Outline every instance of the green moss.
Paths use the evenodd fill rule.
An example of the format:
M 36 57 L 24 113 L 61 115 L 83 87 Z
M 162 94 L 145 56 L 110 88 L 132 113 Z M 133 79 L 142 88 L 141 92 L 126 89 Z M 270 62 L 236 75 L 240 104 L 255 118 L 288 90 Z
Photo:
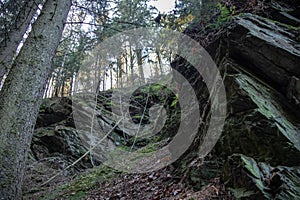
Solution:
M 266 20 L 275 24 L 280 25 L 287 28 L 294 30 L 300 30 L 300 27 L 297 27 L 287 24 L 274 20 L 275 19 L 263 18 Z
M 80 175 L 73 180 L 66 184 L 58 188 L 49 196 L 42 198 L 43 199 L 62 199 L 60 198 L 76 200 L 74 199 L 80 199 L 84 197 L 88 191 L 90 191 L 95 188 L 101 183 L 112 179 L 116 177 L 116 176 L 121 173 L 117 171 L 104 165 L 101 166 L 93 169 Z
M 36 135 L 38 137 L 50 136 L 54 136 L 55 135 L 55 131 L 56 130 L 52 129 L 42 128 L 44 129 L 40 129 Z
M 158 84 L 153 84 L 155 85 L 152 85 L 150 89 L 152 90 L 150 91 L 159 91 L 163 88 L 162 85 Z
M 51 100 L 48 98 L 45 99 L 44 98 L 40 106 L 39 113 L 45 113 L 50 106 L 51 104 Z
M 146 146 L 138 150 L 137 152 L 142 153 L 150 153 L 156 151 L 158 149 L 157 144 L 151 143 Z
M 238 82 L 243 89 L 243 90 L 247 92 L 252 100 L 258 107 L 259 112 L 263 115 L 268 119 L 275 122 L 276 127 L 280 130 L 280 132 L 294 144 L 294 147 L 300 150 L 300 143 L 298 135 L 298 129 L 290 122 L 286 113 L 282 107 L 274 101 L 272 95 L 268 89 L 262 86 L 257 84 L 250 78 L 246 76 L 242 75 L 237 77 Z

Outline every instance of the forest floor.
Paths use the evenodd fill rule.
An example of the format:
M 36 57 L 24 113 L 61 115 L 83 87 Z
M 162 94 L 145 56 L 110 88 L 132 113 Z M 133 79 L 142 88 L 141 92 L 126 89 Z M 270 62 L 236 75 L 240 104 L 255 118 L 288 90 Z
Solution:
M 195 192 L 189 187 L 187 187 L 179 181 L 181 177 L 174 177 L 166 170 L 162 170 L 160 171 L 147 174 L 130 174 L 120 176 L 116 178 L 111 181 L 100 184 L 98 188 L 96 188 L 88 193 L 86 198 L 89 199 L 145 199 L 157 200 L 164 199 L 196 199 L 200 200 L 209 199 L 233 199 L 229 192 L 225 190 L 225 186 L 220 183 L 220 179 L 216 178 L 212 179 L 210 183 L 199 191 Z
M 48 184 L 41 187 L 40 188 L 41 180 L 49 179 L 54 171 L 44 168 L 44 170 L 50 172 L 48 175 L 35 170 L 26 176 L 26 186 L 24 186 L 25 194 L 23 199 L 90 199 L 121 200 L 134 199 L 155 200 L 170 199 L 174 200 L 185 199 L 189 200 L 220 199 L 225 199 L 229 200 L 234 199 L 230 193 L 220 181 L 219 177 L 212 178 L 207 185 L 203 187 L 198 191 L 194 191 L 191 185 L 186 184 L 182 176 L 175 176 L 174 170 L 169 167 L 157 171 L 140 174 L 134 174 L 120 173 L 105 167 L 96 167 L 80 174 L 73 176 L 63 175 L 59 176 Z

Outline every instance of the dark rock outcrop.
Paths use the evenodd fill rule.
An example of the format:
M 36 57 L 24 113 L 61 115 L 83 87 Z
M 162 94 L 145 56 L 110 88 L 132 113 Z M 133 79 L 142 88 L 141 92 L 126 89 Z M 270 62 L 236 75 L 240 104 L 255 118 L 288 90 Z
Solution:
M 296 30 L 281 22 L 275 22 L 271 19 L 264 18 L 257 15 L 245 14 L 236 20 L 234 27 L 230 29 L 227 36 L 221 39 L 226 45 L 226 56 L 217 62 L 225 77 L 225 86 L 227 91 L 228 107 L 228 115 L 225 126 L 223 135 L 219 142 L 218 146 L 220 154 L 229 155 L 232 153 L 242 153 L 255 159 L 277 165 L 280 164 L 292 166 L 300 164 L 299 159 L 293 159 L 300 156 L 300 138 L 299 119 L 300 113 L 297 96 L 297 81 L 300 74 L 300 48 L 297 36 L 300 30 Z
M 31 150 L 30 154 L 32 159 L 38 161 L 45 161 L 49 163 L 47 160 L 53 160 L 53 158 L 59 158 L 59 162 L 51 163 L 57 166 L 56 168 L 61 170 L 71 164 L 85 153 L 87 149 L 82 143 L 75 127 L 74 122 L 72 116 L 72 102 L 70 98 L 65 97 L 63 98 L 57 98 L 45 99 L 42 104 L 39 113 L 34 134 L 31 145 Z M 87 156 L 76 164 L 72 171 L 76 171 L 92 167 L 92 162 L 89 156 Z
M 300 167 L 291 167 L 281 166 L 273 167 L 266 163 L 261 162 L 257 162 L 252 158 L 239 154 L 234 154 L 228 158 L 228 160 L 224 166 L 223 179 L 230 185 L 235 189 L 232 189 L 233 193 L 239 193 L 240 198 L 249 199 L 299 199 L 300 193 Z
M 299 30 L 295 27 L 277 22 L 270 19 L 254 15 L 248 13 L 239 18 L 236 23 L 236 27 L 232 30 L 230 32 L 228 39 L 229 57 L 235 60 L 235 62 L 253 73 L 255 77 L 259 78 L 265 81 L 273 88 L 280 92 L 287 97 L 289 86 L 294 77 L 300 77 L 300 71 L 299 65 L 300 61 L 300 47 L 299 43 L 300 41 L 297 37 L 300 33 L 300 28 Z
M 299 191 L 300 141 L 300 108 L 299 104 L 300 84 L 300 38 L 299 15 L 300 9 L 298 1 L 287 5 L 287 1 L 269 1 L 264 13 L 251 14 L 251 13 L 242 14 L 238 17 L 213 40 L 206 48 L 216 63 L 224 78 L 224 83 L 226 90 L 228 111 L 223 132 L 214 150 L 214 154 L 228 160 L 223 170 L 224 180 L 229 188 L 237 189 L 232 192 L 245 192 L 245 198 L 255 199 L 270 199 L 276 197 L 280 199 L 300 199 Z M 245 166 L 240 163 L 252 163 L 253 167 L 258 164 L 266 167 L 257 171 L 265 176 L 256 177 L 255 181 L 248 177 L 253 177 L 253 171 L 244 170 Z M 175 68 L 188 68 L 189 70 L 182 70 L 185 77 L 193 77 L 192 66 L 180 59 L 173 63 Z M 199 77 L 196 93 L 203 96 L 203 103 L 208 100 L 207 90 Z M 236 153 L 241 154 L 237 162 L 230 162 L 235 157 L 229 157 Z M 273 173 L 278 172 L 277 176 L 272 178 L 264 173 Z M 206 131 L 205 126 L 200 130 L 199 139 Z M 194 36 L 193 30 L 189 30 L 188 34 Z M 264 179 L 270 179 L 271 183 L 267 183 Z M 195 146 L 189 151 L 194 151 Z M 280 165 L 276 168 L 269 167 Z

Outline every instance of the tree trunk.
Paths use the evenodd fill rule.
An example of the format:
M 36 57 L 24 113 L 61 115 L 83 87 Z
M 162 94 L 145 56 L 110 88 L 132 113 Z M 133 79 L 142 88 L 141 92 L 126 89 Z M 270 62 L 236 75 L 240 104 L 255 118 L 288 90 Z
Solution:
M 156 53 L 159 66 L 160 70 L 160 74 L 163 75 L 163 70 L 162 61 L 161 57 L 160 52 L 159 50 L 156 50 Z
M 62 83 L 61 92 L 61 97 L 64 97 L 65 87 L 65 78 L 66 80 L 65 75 L 63 75 Z
M 4 199 L 15 199 L 17 200 L 22 198 L 22 193 L 21 188 L 24 174 L 27 155 L 31 140 L 36 118 L 46 84 L 51 71 L 51 62 L 60 40 L 66 18 L 71 5 L 71 0 L 58 1 L 56 0 L 47 0 L 42 10 L 41 14 L 33 25 L 32 29 L 24 45 L 16 59 L 15 59 L 9 74 L 0 93 L 0 187 L 0 196 Z
M 142 51 L 141 49 L 137 49 L 136 52 L 137 56 L 137 60 L 139 75 L 140 84 L 144 84 L 145 82 L 143 67 L 142 58 Z
M 121 57 L 117 59 L 117 64 L 118 72 L 117 76 L 119 77 L 119 87 L 122 88 L 123 88 L 123 75 L 122 62 Z
M 53 92 L 52 97 L 58 97 L 59 93 L 59 90 L 61 86 L 62 76 L 63 71 L 62 73 L 63 68 L 61 67 L 60 66 L 57 70 L 57 71 L 55 79 L 55 83 Z
M 125 67 L 126 73 L 125 71 L 126 75 L 126 85 L 124 86 L 129 87 L 129 77 L 128 62 L 128 55 L 126 51 L 124 58 L 125 58 Z
M 1 41 L 0 46 L 0 89 L 4 77 L 7 73 L 12 63 L 13 59 L 15 56 L 17 49 L 21 42 L 25 33 L 27 30 L 36 12 L 37 12 L 38 6 L 42 1 L 43 0 L 29 0 L 26 4 L 25 2 L 23 9 L 20 11 L 19 16 L 16 20 L 15 24 L 12 25 L 11 30 L 8 34 L 8 38 Z
M 47 81 L 46 87 L 44 91 L 43 98 L 47 98 L 47 94 L 50 88 L 50 83 L 52 75 L 51 77 L 50 75 Z
M 49 79 L 48 84 L 48 90 L 45 94 L 45 98 L 49 98 L 52 97 L 52 93 L 53 89 L 54 79 L 55 77 L 54 72 L 52 72 Z
M 110 78 L 111 90 L 113 87 L 113 75 L 112 71 L 113 69 L 112 70 L 113 66 L 110 66 Z
M 131 86 L 134 86 L 134 69 L 133 71 L 134 65 L 134 56 L 130 45 L 130 51 L 129 49 L 130 53 L 130 73 L 131 71 L 130 76 L 131 82 Z
M 116 70 L 116 88 L 119 88 L 119 68 L 117 63 Z
M 70 78 L 70 85 L 69 92 L 69 96 L 72 96 L 73 92 L 74 76 L 74 72 L 73 72 Z
M 102 91 L 105 91 L 106 87 L 106 83 L 105 85 L 106 81 L 106 76 L 104 72 L 104 74 L 102 82 L 103 82 L 102 85 L 103 83 L 102 87 Z

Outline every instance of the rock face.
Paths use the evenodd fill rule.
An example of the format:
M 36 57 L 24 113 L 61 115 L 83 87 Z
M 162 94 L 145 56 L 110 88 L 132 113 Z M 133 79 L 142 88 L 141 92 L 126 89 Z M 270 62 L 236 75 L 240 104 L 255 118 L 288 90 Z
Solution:
M 223 181 L 227 182 L 227 186 L 233 188 L 233 192 L 237 198 L 243 197 L 249 199 L 275 198 L 284 199 L 300 199 L 299 192 L 300 180 L 299 176 L 300 156 L 300 109 L 299 104 L 300 52 L 300 18 L 299 14 L 300 10 L 299 3 L 287 1 L 269 1 L 266 5 L 266 11 L 256 14 L 244 13 L 239 16 L 206 48 L 216 63 L 224 78 L 224 84 L 226 89 L 228 113 L 222 135 L 214 149 L 215 155 L 228 159 L 223 169 Z M 200 76 L 195 76 L 195 69 L 182 59 L 178 58 L 172 66 L 186 77 L 190 83 L 195 83 L 194 88 L 203 107 L 208 100 L 208 91 Z M 195 35 L 200 31 L 192 26 L 186 33 L 196 39 Z M 199 130 L 199 139 L 206 131 L 205 125 Z M 189 150 L 195 153 L 196 144 Z M 194 168 L 190 171 L 198 170 Z M 274 168 L 270 166 L 279 166 Z
M 297 80 L 300 75 L 300 70 L 299 66 L 300 58 L 300 47 L 299 43 L 300 41 L 297 37 L 300 33 L 298 28 L 288 25 L 255 15 L 249 14 L 244 14 L 242 18 L 241 16 L 237 21 L 236 27 L 232 30 L 229 36 L 229 57 L 233 59 L 249 71 L 254 73 L 255 77 L 259 78 L 268 83 L 273 88 L 280 92 L 285 96 L 287 96 L 288 91 L 291 81 Z M 289 97 L 297 99 L 297 96 L 292 97 Z
M 122 117 L 122 112 L 119 105 L 114 105 L 112 98 L 112 91 L 107 91 L 100 93 L 97 100 L 98 104 L 96 111 L 96 119 L 105 133 L 112 131 L 107 139 L 112 148 L 130 148 L 133 144 L 134 150 L 145 147 L 153 142 L 158 142 L 162 140 L 166 140 L 173 136 L 173 129 L 178 128 L 178 122 L 180 117 L 178 99 L 167 87 L 157 84 L 146 85 L 136 90 L 130 98 L 131 100 L 129 108 L 129 113 L 127 117 L 132 119 L 133 123 L 125 123 L 121 125 L 116 124 L 117 119 Z M 70 98 L 65 97 L 63 98 L 53 98 L 44 100 L 39 113 L 31 146 L 31 158 L 38 161 L 54 157 L 58 157 L 63 160 L 58 168 L 63 169 L 82 156 L 88 151 L 90 129 L 88 126 L 86 133 L 79 127 L 75 127 L 73 116 L 72 104 L 80 103 L 73 99 L 73 103 Z M 165 122 L 166 126 L 160 127 L 163 134 L 159 134 L 142 138 L 134 138 L 135 132 L 140 125 L 151 123 L 155 125 L 162 119 L 151 117 L 151 113 L 156 111 L 148 109 L 159 103 L 163 105 L 168 117 Z M 89 168 L 93 166 L 92 164 L 99 164 L 102 157 L 97 157 L 88 155 L 75 165 L 75 170 L 79 170 Z M 77 119 L 83 120 L 92 121 L 85 109 L 74 109 L 83 117 Z M 141 134 L 152 131 L 151 130 L 141 128 Z M 81 106 L 88 105 L 87 102 L 81 101 Z M 163 108 L 157 108 L 157 112 L 161 110 Z M 114 116 L 111 108 L 114 108 Z M 98 146 L 103 147 L 101 142 Z M 151 145 L 151 149 L 155 148 Z M 85 124 L 90 124 L 90 121 Z M 140 105 L 147 105 L 146 107 Z M 147 96 L 149 90 L 149 96 Z
M 229 32 L 228 36 L 222 39 L 227 43 L 226 55 L 219 63 L 220 68 L 224 73 L 226 77 L 225 83 L 227 91 L 229 113 L 225 127 L 223 136 L 220 141 L 221 145 L 220 153 L 241 153 L 251 156 L 260 161 L 268 162 L 275 165 L 282 164 L 291 166 L 300 164 L 299 156 L 300 146 L 300 138 L 299 119 L 300 113 L 298 103 L 297 85 L 300 74 L 300 49 L 298 36 L 300 31 L 291 25 L 269 19 L 257 15 L 245 14 L 238 18 L 234 27 Z
M 63 169 L 73 162 L 77 159 L 81 157 L 87 150 L 83 145 L 79 138 L 77 130 L 75 129 L 74 122 L 72 116 L 72 103 L 70 99 L 65 97 L 66 98 L 57 98 L 45 99 L 42 104 L 40 109 L 39 114 L 36 125 L 34 134 L 31 145 L 31 158 L 38 161 L 56 158 L 59 158 L 59 162 L 54 162 L 58 169 Z M 91 160 L 87 155 L 87 158 L 81 160 L 73 169 L 78 170 L 84 169 L 92 167 Z
M 300 193 L 300 186 L 299 181 L 300 171 L 300 167 L 291 167 L 281 166 L 273 167 L 265 163 L 257 162 L 252 158 L 239 154 L 234 154 L 228 158 L 227 162 L 224 166 L 225 171 L 223 175 L 231 186 L 233 187 L 232 192 L 237 194 L 241 197 L 248 199 L 299 199 Z
M 300 160 L 296 159 L 300 154 L 299 127 L 294 122 L 292 117 L 288 111 L 291 110 L 287 105 L 282 104 L 283 98 L 280 94 L 257 81 L 249 76 L 239 72 L 239 73 L 229 76 L 226 81 L 229 102 L 228 103 L 229 111 L 224 130 L 223 135 L 219 141 L 219 145 L 217 146 L 218 152 L 222 155 L 228 155 L 228 153 L 242 153 L 254 157 L 260 161 L 266 161 L 274 165 L 283 164 L 291 166 L 300 164 Z
M 206 48 L 217 64 L 224 78 L 224 83 L 226 88 L 228 113 L 222 136 L 215 147 L 215 153 L 226 159 L 230 156 L 223 169 L 223 181 L 228 183 L 228 187 L 234 188 L 233 193 L 237 193 L 236 197 L 243 197 L 249 199 L 275 198 L 282 199 L 300 199 L 299 190 L 300 180 L 299 176 L 300 156 L 300 116 L 299 97 L 300 59 L 300 18 L 299 14 L 300 10 L 299 3 L 286 4 L 287 1 L 272 1 L 267 4 L 270 12 L 254 14 L 248 13 L 240 15 L 219 37 Z M 198 80 L 198 94 L 207 94 L 207 91 Z M 193 73 L 186 72 L 185 77 L 192 77 Z M 208 95 L 203 95 L 205 99 Z M 274 168 L 270 166 L 279 166 Z

